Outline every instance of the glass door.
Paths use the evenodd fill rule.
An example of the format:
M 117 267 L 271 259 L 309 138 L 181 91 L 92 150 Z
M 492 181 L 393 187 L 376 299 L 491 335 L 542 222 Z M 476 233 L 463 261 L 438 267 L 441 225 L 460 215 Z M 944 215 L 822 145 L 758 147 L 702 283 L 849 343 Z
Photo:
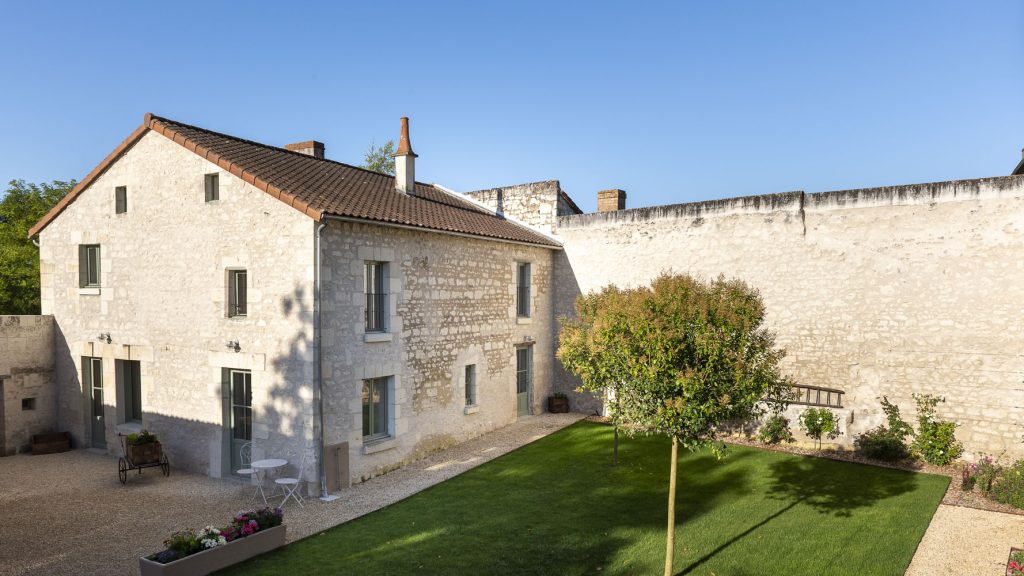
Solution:
M 252 439 L 252 408 L 251 375 L 250 371 L 242 371 L 230 370 L 230 388 L 229 395 L 231 472 L 234 472 L 248 465 L 248 462 L 242 463 L 242 451 L 243 447 L 250 444 Z
M 89 390 L 91 403 L 91 445 L 96 448 L 106 448 L 103 391 L 102 358 L 86 357 L 83 368 Z
M 528 347 L 516 348 L 516 356 L 517 416 L 524 416 L 530 414 L 530 403 L 529 398 L 532 385 L 532 347 Z

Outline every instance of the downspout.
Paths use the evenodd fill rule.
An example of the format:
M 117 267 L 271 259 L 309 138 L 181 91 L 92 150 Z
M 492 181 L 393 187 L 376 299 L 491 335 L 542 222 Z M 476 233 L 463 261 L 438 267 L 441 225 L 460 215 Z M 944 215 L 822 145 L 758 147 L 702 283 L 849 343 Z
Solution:
M 41 247 L 39 243 L 38 238 L 37 236 L 33 237 L 30 237 L 30 241 L 38 248 L 40 248 Z
M 324 416 L 323 401 L 322 356 L 322 310 L 321 301 L 322 295 L 321 272 L 321 232 L 328 225 L 321 221 L 316 229 L 314 238 L 315 248 L 314 285 L 314 339 L 316 352 L 315 373 L 319 421 L 319 456 L 318 461 L 321 490 L 321 500 L 326 501 L 336 500 L 338 496 L 329 494 L 326 485 Z

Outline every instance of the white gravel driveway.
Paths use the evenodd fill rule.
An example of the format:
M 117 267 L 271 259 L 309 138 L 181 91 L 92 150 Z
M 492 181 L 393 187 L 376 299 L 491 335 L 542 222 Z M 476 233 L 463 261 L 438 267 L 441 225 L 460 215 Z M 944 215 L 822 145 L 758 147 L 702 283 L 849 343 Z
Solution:
M 163 541 L 176 530 L 226 524 L 234 513 L 246 507 L 252 488 L 241 482 L 217 479 L 173 470 L 167 479 L 156 469 L 146 469 L 141 476 L 132 471 L 125 487 L 117 479 L 117 458 L 81 450 L 66 453 L 36 456 L 24 455 L 0 458 L 0 576 L 26 575 L 69 576 L 138 574 L 138 557 L 161 550 Z M 289 542 L 381 508 L 564 427 L 584 417 L 577 414 L 545 415 L 530 417 L 346 490 L 332 503 L 309 498 L 301 509 L 290 502 L 285 511 Z

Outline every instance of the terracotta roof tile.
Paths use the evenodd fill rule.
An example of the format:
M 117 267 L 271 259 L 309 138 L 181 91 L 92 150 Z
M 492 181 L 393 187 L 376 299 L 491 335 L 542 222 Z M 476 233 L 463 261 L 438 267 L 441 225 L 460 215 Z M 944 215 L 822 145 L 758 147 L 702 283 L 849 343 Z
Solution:
M 147 114 L 143 125 L 69 194 L 67 198 L 33 227 L 29 234 L 35 235 L 115 160 L 141 138 L 147 128 L 153 130 L 238 176 L 315 219 L 326 215 L 470 235 L 493 239 L 534 244 L 555 248 L 560 245 L 547 236 L 502 218 L 467 200 L 432 185 L 416 182 L 414 195 L 396 191 L 394 177 L 353 166 L 247 140 Z

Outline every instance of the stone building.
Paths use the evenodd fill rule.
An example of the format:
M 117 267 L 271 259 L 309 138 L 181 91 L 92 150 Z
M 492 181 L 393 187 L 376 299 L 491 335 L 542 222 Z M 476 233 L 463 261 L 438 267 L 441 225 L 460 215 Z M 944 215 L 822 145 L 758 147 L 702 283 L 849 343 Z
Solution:
M 78 445 L 119 452 L 118 435 L 146 428 L 158 434 L 173 465 L 222 477 L 241 467 L 240 452 L 247 443 L 254 459 L 280 457 L 306 464 L 303 474 L 315 491 L 321 475 L 335 488 L 380 473 L 419 456 L 541 411 L 553 380 L 552 253 L 560 247 L 550 236 L 516 223 L 441 187 L 415 182 L 415 160 L 404 119 L 395 178 L 325 159 L 318 141 L 274 148 L 147 114 L 143 123 L 30 232 L 40 244 L 43 313 L 55 317 L 57 416 L 60 427 L 71 431 Z
M 599 191 L 597 214 L 584 214 L 555 180 L 458 194 L 415 181 L 415 161 L 404 119 L 394 178 L 325 159 L 323 143 L 312 141 L 277 148 L 151 115 L 30 232 L 41 245 L 43 313 L 54 316 L 55 418 L 82 445 L 115 451 L 118 434 L 147 427 L 161 437 L 174 465 L 230 477 L 245 443 L 255 458 L 274 456 L 307 463 L 303 472 L 313 493 L 346 485 L 544 409 L 543 400 L 554 391 L 568 392 L 577 411 L 602 411 L 600 399 L 573 393 L 575 382 L 554 360 L 558 316 L 571 314 L 575 296 L 610 284 L 642 285 L 664 270 L 742 278 L 761 291 L 779 344 L 789 351 L 784 366 L 799 384 L 806 403 L 829 406 L 843 415 L 844 441 L 882 421 L 878 397 L 888 396 L 912 415 L 914 391 L 945 395 L 939 414 L 957 421 L 968 451 L 1022 456 L 1024 329 L 1019 320 L 1024 280 L 1024 161 L 1007 177 L 820 193 L 795 192 L 627 210 L 624 190 Z

